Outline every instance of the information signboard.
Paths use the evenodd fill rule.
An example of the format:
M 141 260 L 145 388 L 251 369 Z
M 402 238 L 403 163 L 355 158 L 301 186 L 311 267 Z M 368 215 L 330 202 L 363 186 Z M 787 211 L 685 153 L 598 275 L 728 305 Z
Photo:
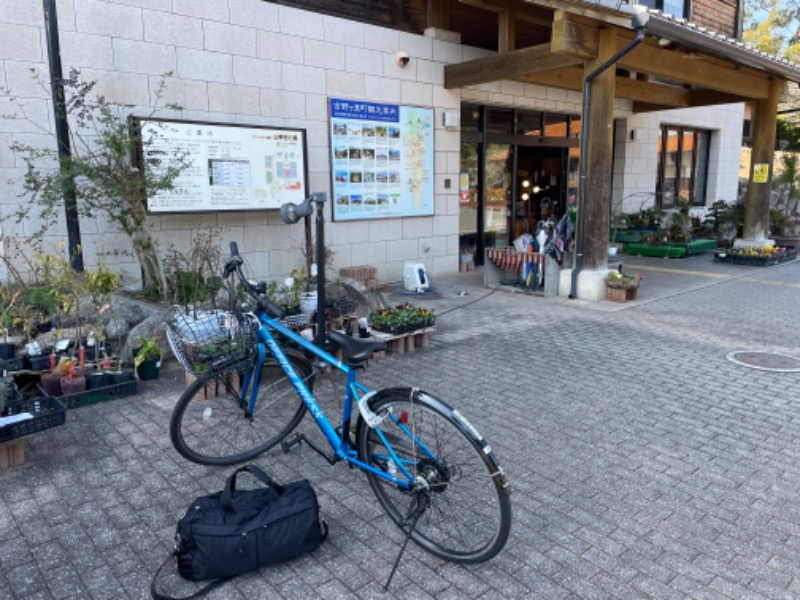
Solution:
M 434 211 L 433 175 L 434 171 L 434 110 L 429 108 L 403 106 L 334 98 L 329 98 L 333 188 L 333 216 L 335 220 L 348 220 L 432 215 Z
M 134 119 L 143 141 L 140 150 L 140 163 L 149 169 L 167 168 L 170 156 L 184 156 L 189 165 L 176 180 L 173 190 L 161 192 L 148 200 L 148 211 L 152 213 L 205 212 L 275 210 L 287 202 L 300 203 L 307 196 L 306 155 L 306 135 L 304 129 L 268 128 L 231 124 L 155 119 Z

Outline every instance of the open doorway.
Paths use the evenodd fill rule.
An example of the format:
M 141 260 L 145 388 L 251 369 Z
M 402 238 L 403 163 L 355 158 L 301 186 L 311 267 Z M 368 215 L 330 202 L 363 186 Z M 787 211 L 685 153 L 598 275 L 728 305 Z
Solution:
M 517 161 L 513 216 L 514 220 L 514 239 L 525 233 L 534 233 L 537 223 L 552 218 L 557 220 L 564 214 L 566 206 L 566 185 L 565 176 L 567 152 L 565 148 L 537 146 L 517 146 Z

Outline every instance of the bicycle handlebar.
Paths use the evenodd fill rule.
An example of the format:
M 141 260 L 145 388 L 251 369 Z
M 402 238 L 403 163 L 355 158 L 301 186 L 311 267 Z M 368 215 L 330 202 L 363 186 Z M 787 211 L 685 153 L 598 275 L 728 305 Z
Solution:
M 227 279 L 232 273 L 236 273 L 238 279 L 247 293 L 256 300 L 258 309 L 266 312 L 274 318 L 280 318 L 284 316 L 285 311 L 270 300 L 265 294 L 265 286 L 254 284 L 246 278 L 242 270 L 243 261 L 239 254 L 237 242 L 231 240 L 230 245 L 231 258 L 226 263 L 223 269 L 223 278 Z

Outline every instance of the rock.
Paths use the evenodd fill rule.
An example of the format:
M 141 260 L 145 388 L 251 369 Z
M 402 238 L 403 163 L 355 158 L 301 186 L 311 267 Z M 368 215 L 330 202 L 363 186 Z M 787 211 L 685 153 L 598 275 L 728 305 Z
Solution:
M 126 341 L 119 355 L 125 363 L 133 360 L 132 350 L 138 346 L 139 338 L 157 338 L 159 346 L 162 352 L 162 361 L 174 357 L 166 337 L 165 330 L 165 322 L 169 312 L 163 308 L 161 313 L 150 315 L 140 323 L 131 328 Z
M 105 327 L 105 331 L 106 339 L 111 340 L 119 340 L 124 338 L 128 335 L 130 328 L 128 321 L 120 316 L 113 316 L 108 321 Z

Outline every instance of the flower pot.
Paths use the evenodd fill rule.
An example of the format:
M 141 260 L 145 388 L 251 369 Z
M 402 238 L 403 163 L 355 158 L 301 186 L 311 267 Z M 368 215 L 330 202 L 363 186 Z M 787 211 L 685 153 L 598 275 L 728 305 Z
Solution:
M 312 291 L 303 293 L 301 298 L 300 309 L 302 313 L 308 313 L 315 312 L 318 307 L 318 295 L 316 291 Z
M 47 395 L 52 396 L 56 396 L 61 395 L 61 384 L 60 386 L 61 375 L 57 373 L 43 372 L 41 375 L 41 381 L 42 387 Z
M 0 343 L 0 360 L 6 360 L 13 359 L 15 355 L 16 349 L 16 345 L 12 343 Z
M 86 373 L 86 390 L 93 390 L 109 386 L 110 377 L 108 373 L 103 371 L 94 371 Z
M 160 358 L 146 360 L 139 364 L 136 369 L 137 374 L 140 380 L 153 380 L 158 379 L 159 375 L 161 361 Z
M 607 287 L 607 299 L 610 301 L 624 303 L 627 299 L 627 290 L 620 288 Z
M 86 378 L 82 375 L 75 375 L 71 377 L 62 377 L 60 382 L 63 395 L 69 395 L 82 392 L 86 390 Z
M 130 368 L 124 368 L 117 371 L 107 371 L 110 381 L 110 385 L 116 385 L 128 382 L 135 379 L 134 371 Z

